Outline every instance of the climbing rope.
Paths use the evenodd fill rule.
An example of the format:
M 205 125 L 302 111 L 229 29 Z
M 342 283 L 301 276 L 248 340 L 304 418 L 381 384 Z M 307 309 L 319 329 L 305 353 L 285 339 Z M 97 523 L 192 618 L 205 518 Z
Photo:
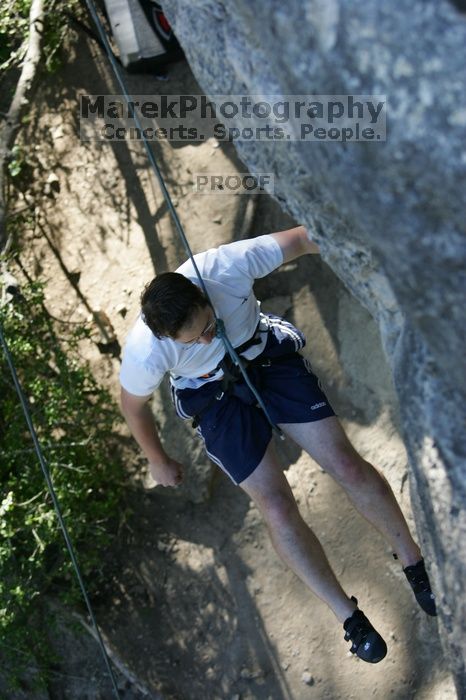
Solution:
M 191 261 L 201 288 L 214 313 L 217 331 L 217 336 L 221 338 L 227 351 L 233 362 L 239 369 L 247 385 L 255 397 L 258 404 L 264 413 L 273 430 L 282 440 L 285 436 L 279 427 L 273 422 L 261 396 L 250 380 L 241 358 L 235 350 L 227 335 L 223 320 L 218 318 L 214 307 L 211 301 L 204 282 L 198 268 L 184 230 L 175 208 L 161 172 L 144 132 L 141 122 L 137 113 L 137 109 L 133 107 L 134 103 L 129 93 L 119 64 L 109 44 L 106 32 L 99 17 L 93 0 L 86 0 L 87 7 L 96 27 L 115 76 L 126 101 L 129 110 L 142 136 L 142 140 L 150 163 L 159 183 L 169 211 L 171 215 L 186 252 Z

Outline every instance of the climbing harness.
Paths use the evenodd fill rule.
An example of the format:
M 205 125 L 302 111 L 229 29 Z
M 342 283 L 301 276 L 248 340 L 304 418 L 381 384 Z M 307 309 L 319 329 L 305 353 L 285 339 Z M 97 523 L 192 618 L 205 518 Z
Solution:
M 197 428 L 204 416 L 216 401 L 221 401 L 225 395 L 231 395 L 235 384 L 243 380 L 243 375 L 238 366 L 234 363 L 230 355 L 226 354 L 214 370 L 210 373 L 213 377 L 220 368 L 223 372 L 223 376 L 218 380 L 219 386 L 217 391 L 207 400 L 206 404 L 196 411 L 193 416 L 192 427 Z M 296 356 L 296 351 L 290 352 L 287 351 L 274 357 L 264 356 L 262 353 L 255 357 L 249 360 L 243 357 L 241 359 L 244 369 L 252 368 L 256 367 L 263 368 L 269 367 L 273 364 Z M 254 345 L 262 341 L 255 333 L 251 338 L 236 349 L 237 354 L 240 355 Z M 258 331 L 264 333 L 270 333 L 270 327 L 265 331 Z

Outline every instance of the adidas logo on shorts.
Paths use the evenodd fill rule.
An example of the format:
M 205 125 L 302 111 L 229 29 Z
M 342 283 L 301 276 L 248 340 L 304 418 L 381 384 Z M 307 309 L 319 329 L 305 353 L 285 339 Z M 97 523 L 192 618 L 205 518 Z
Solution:
M 327 405 L 326 402 L 320 402 L 311 406 L 311 410 L 315 410 L 323 407 Z

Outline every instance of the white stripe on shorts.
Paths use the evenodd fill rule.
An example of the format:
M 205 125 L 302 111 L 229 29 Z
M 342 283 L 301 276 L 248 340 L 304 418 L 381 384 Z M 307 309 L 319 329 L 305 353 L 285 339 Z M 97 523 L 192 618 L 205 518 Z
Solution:
M 295 344 L 295 351 L 298 351 L 302 346 L 301 338 L 287 323 L 282 321 L 278 321 L 274 319 L 269 319 L 270 325 L 279 328 L 283 332 L 289 335 L 293 340 Z
M 177 395 L 175 387 L 171 386 L 172 398 L 175 407 L 176 413 L 177 411 L 178 416 L 184 419 L 189 419 L 193 417 L 185 413 L 182 408 L 181 402 Z
M 204 444 L 204 449 L 207 455 L 216 465 L 220 467 L 225 474 L 237 485 L 239 483 L 234 480 L 232 476 L 225 467 L 219 458 L 208 451 L 206 445 L 204 437 L 202 434 L 200 427 L 198 427 L 196 431 L 201 438 Z

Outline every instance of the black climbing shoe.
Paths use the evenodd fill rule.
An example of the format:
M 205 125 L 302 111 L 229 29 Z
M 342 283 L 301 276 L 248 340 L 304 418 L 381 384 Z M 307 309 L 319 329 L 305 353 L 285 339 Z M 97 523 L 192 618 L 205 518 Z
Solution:
M 417 601 L 422 609 L 430 616 L 437 616 L 435 597 L 432 591 L 428 575 L 425 568 L 424 559 L 421 559 L 417 564 L 404 568 L 403 570 L 412 588 Z
M 385 642 L 360 609 L 356 609 L 351 616 L 345 620 L 343 626 L 346 633 L 344 639 L 352 641 L 351 653 L 355 654 L 364 661 L 371 663 L 378 663 L 387 655 L 387 647 Z M 357 605 L 358 601 L 353 595 L 351 598 Z

